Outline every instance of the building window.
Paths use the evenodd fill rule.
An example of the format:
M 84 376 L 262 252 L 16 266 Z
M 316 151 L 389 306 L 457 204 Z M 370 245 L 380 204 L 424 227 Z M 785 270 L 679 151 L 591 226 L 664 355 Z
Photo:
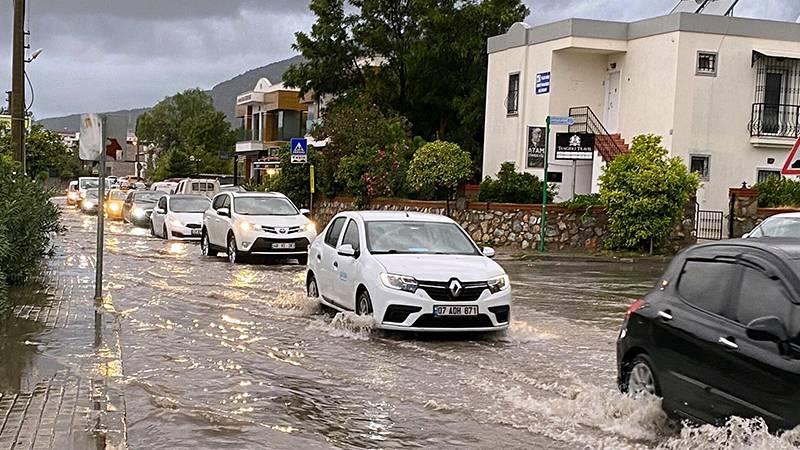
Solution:
M 709 167 L 709 163 L 710 157 L 706 155 L 692 155 L 691 158 L 690 168 L 691 172 L 699 173 L 698 174 L 703 181 L 708 181 L 710 174 Z
M 519 100 L 519 73 L 509 74 L 508 92 L 507 97 L 507 115 L 514 115 L 518 114 Z
M 717 64 L 718 54 L 714 52 L 710 52 L 700 51 L 697 55 L 697 61 L 696 74 L 699 75 L 712 76 L 716 76 L 717 72 Z
M 758 169 L 757 174 L 757 183 L 762 183 L 773 177 L 777 178 L 781 178 L 782 176 L 780 171 L 776 169 Z

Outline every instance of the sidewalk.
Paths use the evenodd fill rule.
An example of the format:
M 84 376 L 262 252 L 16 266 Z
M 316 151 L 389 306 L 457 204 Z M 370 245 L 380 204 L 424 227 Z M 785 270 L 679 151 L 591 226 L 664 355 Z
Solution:
M 94 249 L 80 250 L 68 242 L 68 236 L 58 236 L 56 240 L 56 256 L 48 261 L 48 271 L 43 275 L 38 287 L 13 290 L 12 295 L 16 304 L 12 316 L 0 324 L 0 394 L 0 450 L 35 449 L 125 449 L 124 399 L 118 386 L 122 373 L 117 319 L 109 298 L 100 309 L 100 327 L 95 330 L 95 310 L 93 298 L 94 258 L 88 256 Z

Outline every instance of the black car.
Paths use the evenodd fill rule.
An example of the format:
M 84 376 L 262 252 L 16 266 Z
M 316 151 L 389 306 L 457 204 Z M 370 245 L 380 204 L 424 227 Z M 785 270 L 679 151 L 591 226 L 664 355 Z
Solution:
M 647 392 L 663 398 L 662 407 L 671 415 L 700 422 L 719 423 L 729 416 L 763 417 L 772 430 L 791 429 L 800 423 L 800 239 L 747 239 L 695 246 L 674 259 L 654 290 L 629 308 L 617 343 L 618 383 L 621 390 L 633 394 Z
M 156 204 L 160 198 L 166 195 L 164 192 L 158 191 L 133 190 L 128 192 L 128 195 L 122 207 L 122 212 L 123 220 L 137 226 L 149 228 L 151 215 Z

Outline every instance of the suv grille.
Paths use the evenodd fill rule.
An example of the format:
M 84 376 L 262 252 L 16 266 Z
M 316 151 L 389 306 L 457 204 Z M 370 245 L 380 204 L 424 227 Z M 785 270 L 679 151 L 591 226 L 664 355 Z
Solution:
M 282 227 L 266 226 L 262 226 L 263 231 L 276 234 L 284 234 L 295 233 L 300 231 L 300 226 Z M 283 229 L 288 230 L 284 233 L 279 233 L 279 229 Z
M 450 281 L 445 282 L 423 281 L 418 281 L 418 288 L 425 291 L 434 301 L 475 301 L 480 297 L 484 290 L 488 289 L 488 284 L 485 282 L 461 282 L 463 290 L 458 297 L 454 297 L 449 289 Z

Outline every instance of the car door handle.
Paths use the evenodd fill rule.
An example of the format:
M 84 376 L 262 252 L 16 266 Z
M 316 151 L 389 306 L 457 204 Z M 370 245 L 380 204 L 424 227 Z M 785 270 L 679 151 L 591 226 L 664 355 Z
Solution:
M 322 261 L 321 254 L 317 254 L 316 257 L 317 261 L 320 262 Z
M 666 321 L 669 321 L 673 319 L 673 317 L 670 310 L 666 310 L 662 311 L 659 311 L 658 314 L 659 318 L 660 318 Z
M 734 350 L 738 350 L 739 346 L 735 343 L 735 339 L 731 337 L 720 337 L 717 342 L 728 348 Z
M 338 269 L 338 262 L 333 262 L 333 267 L 337 269 Z

